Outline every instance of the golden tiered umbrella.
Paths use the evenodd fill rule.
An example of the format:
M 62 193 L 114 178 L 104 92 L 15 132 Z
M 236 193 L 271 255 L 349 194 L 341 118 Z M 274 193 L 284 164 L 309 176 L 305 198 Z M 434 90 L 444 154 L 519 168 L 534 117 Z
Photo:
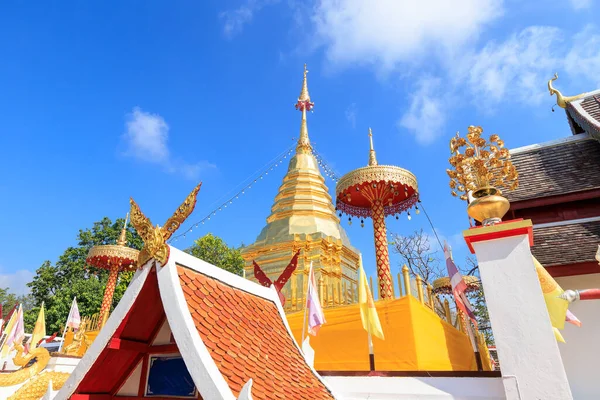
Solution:
M 432 294 L 452 294 L 452 288 L 449 276 L 436 279 L 433 283 L 433 287 Z M 468 275 L 462 277 L 467 286 L 466 293 L 470 293 L 476 291 L 480 288 L 480 280 L 476 276 Z
M 343 176 L 339 181 L 336 187 L 337 202 L 336 207 L 340 214 L 344 213 L 350 216 L 349 221 L 352 216 L 361 217 L 361 224 L 365 223 L 364 218 L 371 217 L 373 221 L 377 268 L 381 299 L 393 298 L 393 282 L 390 270 L 387 236 L 385 217 L 391 215 L 398 215 L 414 206 L 419 200 L 416 176 L 407 170 L 396 166 L 378 164 L 373 146 L 372 133 L 369 128 L 370 148 L 370 153 L 368 166 L 356 169 Z
M 91 247 L 86 260 L 87 264 L 91 265 L 97 268 L 108 269 L 109 275 L 100 311 L 101 326 L 104 326 L 109 314 L 111 306 L 119 272 L 124 271 L 131 271 L 137 269 L 137 262 L 139 251 L 126 246 L 126 231 L 128 215 L 127 216 L 123 228 L 117 241 L 116 245 L 102 245 Z

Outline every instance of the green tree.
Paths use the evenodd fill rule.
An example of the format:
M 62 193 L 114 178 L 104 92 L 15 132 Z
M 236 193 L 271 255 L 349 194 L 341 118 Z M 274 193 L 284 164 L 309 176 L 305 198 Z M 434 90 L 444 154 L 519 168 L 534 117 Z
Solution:
M 26 331 L 32 331 L 42 302 L 45 302 L 47 333 L 59 332 L 65 323 L 73 298 L 76 296 L 81 316 L 91 316 L 99 311 L 109 271 L 88 266 L 85 262 L 89 249 L 96 245 L 115 244 L 125 220 L 119 218 L 114 222 L 106 217 L 99 221 L 94 223 L 93 227 L 80 230 L 77 236 L 77 246 L 67 248 L 54 264 L 47 260 L 38 268 L 32 282 L 27 285 L 31 288 L 31 296 L 35 306 L 24 315 Z M 133 272 L 125 272 L 120 274 L 112 305 L 117 304 L 133 276 Z M 133 227 L 129 225 L 127 231 L 127 238 L 128 246 L 138 249 L 142 248 L 143 242 Z
M 244 262 L 239 249 L 230 247 L 220 238 L 209 233 L 204 236 L 194 241 L 194 243 L 186 252 L 209 263 L 240 276 L 243 274 Z
M 2 304 L 2 315 L 0 315 L 0 318 L 5 318 L 10 312 L 16 304 L 22 304 L 24 311 L 28 311 L 33 308 L 33 298 L 29 295 L 16 295 L 13 293 L 9 292 L 9 288 L 0 289 L 0 304 Z

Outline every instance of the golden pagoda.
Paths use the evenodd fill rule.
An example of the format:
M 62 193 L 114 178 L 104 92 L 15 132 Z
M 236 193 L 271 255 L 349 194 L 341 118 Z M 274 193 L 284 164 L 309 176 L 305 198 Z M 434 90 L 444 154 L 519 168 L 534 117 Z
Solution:
M 256 261 L 264 272 L 274 281 L 288 264 L 296 251 L 301 250 L 297 269 L 282 291 L 288 300 L 285 307 L 292 311 L 302 309 L 305 303 L 304 298 L 309 267 L 312 261 L 322 292 L 321 301 L 329 305 L 353 303 L 357 293 L 357 271 L 359 259 L 359 251 L 351 246 L 348 237 L 342 228 L 324 179 L 321 174 L 309 140 L 306 114 L 315 105 L 311 101 L 307 85 L 307 70 L 305 64 L 302 89 L 295 108 L 302 112 L 300 132 L 295 154 L 290 160 L 287 172 L 276 196 L 266 224 L 254 243 L 242 249 L 242 255 L 246 263 L 245 268 L 246 277 L 255 281 L 252 262 Z

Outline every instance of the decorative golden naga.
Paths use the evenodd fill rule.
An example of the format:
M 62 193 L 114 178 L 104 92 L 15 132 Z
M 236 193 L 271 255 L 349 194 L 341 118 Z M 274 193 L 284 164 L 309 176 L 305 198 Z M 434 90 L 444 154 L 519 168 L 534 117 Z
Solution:
M 43 372 L 30 380 L 22 386 L 11 396 L 6 400 L 38 400 L 43 397 L 47 390 L 50 380 L 52 383 L 52 390 L 56 391 L 60 390 L 70 375 L 70 373 L 53 371 L 46 371 L 48 372 Z
M 169 258 L 169 248 L 166 242 L 187 218 L 193 211 L 196 204 L 196 199 L 202 183 L 199 183 L 179 207 L 172 217 L 167 220 L 163 228 L 158 225 L 153 226 L 149 218 L 144 215 L 135 201 L 131 198 L 130 200 L 131 208 L 130 212 L 132 224 L 144 242 L 144 246 L 138 256 L 138 268 L 140 268 L 150 260 L 154 258 L 164 266 Z
M 548 81 L 548 88 L 551 96 L 556 94 L 557 100 L 557 105 L 562 108 L 566 108 L 567 103 L 568 103 L 586 96 L 588 93 L 584 93 L 574 96 L 563 96 L 561 92 L 553 87 L 552 82 L 558 79 L 558 75 L 559 74 L 555 73 L 554 77 Z
M 13 372 L 0 374 L 0 387 L 6 387 L 16 385 L 24 382 L 40 373 L 47 365 L 50 360 L 50 354 L 45 348 L 41 347 L 36 348 L 30 351 L 27 355 L 23 355 L 24 350 L 22 345 L 16 343 L 14 347 L 17 351 L 16 355 L 13 359 L 14 364 L 22 367 L 18 370 Z M 36 360 L 32 364 L 28 366 L 29 362 L 35 359 Z
M 475 200 L 469 204 L 468 211 L 470 216 L 486 225 L 493 224 L 499 222 L 509 208 L 508 200 L 501 196 L 500 188 L 506 188 L 513 191 L 518 185 L 518 174 L 510 159 L 510 152 L 504 147 L 504 143 L 497 134 L 490 135 L 489 142 L 480 136 L 484 130 L 480 127 L 469 126 L 466 139 L 457 135 L 450 142 L 450 150 L 452 154 L 449 161 L 454 169 L 447 169 L 450 180 L 451 195 L 468 201 L 468 194 L 471 193 Z M 464 153 L 460 152 L 464 147 Z

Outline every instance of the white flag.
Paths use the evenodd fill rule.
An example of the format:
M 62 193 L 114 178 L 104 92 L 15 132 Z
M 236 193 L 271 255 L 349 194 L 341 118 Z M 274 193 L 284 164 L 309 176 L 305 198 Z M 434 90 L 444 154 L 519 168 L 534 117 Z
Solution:
M 74 330 L 79 328 L 81 320 L 76 300 L 74 297 L 73 301 L 68 317 L 66 325 L 66 327 L 70 327 L 74 329 Z
M 310 345 L 309 340 L 310 335 L 309 337 L 308 335 L 302 344 L 302 352 L 304 353 L 304 357 L 306 361 L 309 366 L 314 367 L 314 362 L 315 352 Z
M 7 346 L 11 346 L 22 341 L 25 334 L 24 327 L 23 312 L 22 305 L 19 305 L 16 318 L 16 322 L 7 340 Z

